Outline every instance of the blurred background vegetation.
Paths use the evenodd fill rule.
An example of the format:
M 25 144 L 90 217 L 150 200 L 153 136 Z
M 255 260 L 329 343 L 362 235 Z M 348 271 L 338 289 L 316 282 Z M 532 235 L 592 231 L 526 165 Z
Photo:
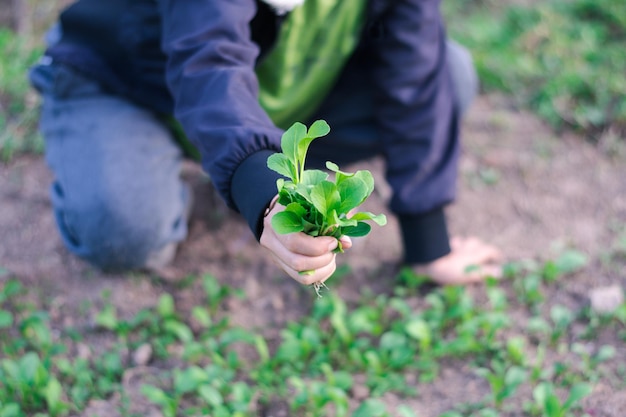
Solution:
M 449 34 L 472 51 L 484 89 L 488 91 L 500 90 L 512 96 L 519 105 L 530 108 L 558 130 L 568 128 L 577 130 L 596 142 L 607 134 L 625 137 L 626 127 L 626 2 L 610 0 L 528 0 L 524 1 L 468 0 L 442 1 L 448 21 Z
M 43 50 L 43 35 L 46 29 L 54 20 L 59 9 L 71 1 L 65 0 L 0 0 L 0 70 L 0 160 L 8 162 L 15 153 L 32 152 L 42 152 L 43 143 L 37 131 L 38 108 L 39 102 L 37 95 L 30 88 L 27 77 L 28 68 L 40 57 Z
M 626 134 L 626 2 L 610 0 L 444 0 L 442 4 L 450 35 L 472 51 L 485 92 L 500 91 L 511 97 L 518 106 L 531 109 L 558 131 L 565 129 L 577 131 L 593 142 L 600 142 L 604 139 L 623 139 Z M 38 98 L 30 89 L 26 78 L 27 70 L 41 54 L 43 33 L 56 16 L 56 11 L 68 0 L 0 0 L 0 138 L 0 157 L 6 161 L 17 152 L 40 151 L 43 146 L 36 129 Z

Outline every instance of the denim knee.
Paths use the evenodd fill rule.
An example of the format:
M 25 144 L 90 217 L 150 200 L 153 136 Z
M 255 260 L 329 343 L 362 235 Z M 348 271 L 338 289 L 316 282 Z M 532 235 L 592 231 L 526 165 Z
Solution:
M 40 127 L 46 143 L 46 160 L 55 177 L 51 192 L 52 204 L 62 238 L 68 250 L 102 269 L 113 271 L 143 268 L 154 258 L 154 254 L 183 240 L 187 232 L 185 208 L 186 191 L 180 178 L 181 152 L 173 139 L 169 130 L 156 115 L 124 98 L 111 94 L 94 81 L 66 66 L 53 63 L 36 66 L 31 73 L 31 83 L 44 95 Z
M 132 210 L 133 204 L 116 204 L 115 199 L 100 199 L 88 201 L 81 201 L 77 204 L 67 204 L 67 200 L 63 201 L 63 191 L 56 182 L 52 187 L 52 197 L 55 216 L 62 239 L 68 250 L 101 270 L 109 272 L 119 272 L 144 268 L 149 257 L 167 245 L 182 239 L 186 233 L 185 219 L 181 218 L 173 225 L 170 217 L 155 205 L 154 210 L 145 211 L 138 204 L 138 210 Z M 172 233 L 173 229 L 181 235 L 179 240 Z
M 447 56 L 457 100 L 461 114 L 465 114 L 478 93 L 479 89 L 479 81 L 478 77 L 471 54 L 467 48 L 449 39 L 447 44 Z

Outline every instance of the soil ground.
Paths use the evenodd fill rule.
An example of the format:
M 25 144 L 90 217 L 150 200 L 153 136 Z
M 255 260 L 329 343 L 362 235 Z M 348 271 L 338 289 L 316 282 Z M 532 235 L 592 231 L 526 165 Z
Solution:
M 548 301 L 577 306 L 587 302 L 590 289 L 616 284 L 626 289 L 626 268 L 624 263 L 604 261 L 618 239 L 626 236 L 626 157 L 614 156 L 572 134 L 557 135 L 532 115 L 515 108 L 503 97 L 491 95 L 480 97 L 465 120 L 463 128 L 464 149 L 460 168 L 458 200 L 447 209 L 452 234 L 477 236 L 500 247 L 509 260 L 552 258 L 564 247 L 573 247 L 587 254 L 591 260 L 586 268 L 547 295 Z M 185 175 L 193 184 L 196 196 L 189 237 L 181 246 L 169 273 L 174 280 L 158 279 L 143 274 L 107 275 L 96 270 L 66 252 L 57 233 L 48 196 L 48 188 L 52 178 L 42 156 L 26 155 L 0 166 L 0 266 L 9 272 L 0 277 L 16 276 L 45 302 L 55 323 L 62 325 L 78 325 L 92 319 L 81 308 L 88 300 L 98 307 L 104 290 L 122 315 L 132 315 L 142 308 L 154 305 L 161 293 L 170 290 L 183 310 L 197 302 L 193 291 L 176 289 L 175 278 L 190 275 L 213 274 L 221 282 L 245 291 L 247 299 L 230 301 L 223 309 L 233 323 L 263 330 L 271 340 L 284 323 L 305 314 L 312 298 L 310 292 L 286 277 L 269 261 L 240 218 L 225 208 L 198 167 L 190 163 L 185 167 Z M 391 215 L 390 224 L 383 228 L 375 227 L 368 237 L 356 241 L 354 248 L 340 258 L 339 265 L 349 265 L 350 271 L 338 286 L 329 281 L 330 287 L 348 301 L 356 300 L 363 285 L 382 292 L 390 288 L 401 253 L 397 224 Z M 488 388 L 460 364 L 449 364 L 435 383 L 420 388 L 420 397 L 410 404 L 420 416 L 433 417 L 460 402 L 479 399 Z M 621 417 L 626 409 L 626 390 L 600 383 L 586 402 L 601 416 Z M 377 178 L 377 193 L 367 202 L 368 210 L 390 214 L 384 205 L 390 193 L 384 182 L 382 161 L 374 160 L 360 166 L 372 170 Z M 608 343 L 623 347 L 616 335 Z M 105 403 L 94 403 L 92 411 L 99 407 L 110 408 Z M 128 390 L 137 389 L 130 375 Z M 389 395 L 385 400 L 391 404 L 398 400 Z

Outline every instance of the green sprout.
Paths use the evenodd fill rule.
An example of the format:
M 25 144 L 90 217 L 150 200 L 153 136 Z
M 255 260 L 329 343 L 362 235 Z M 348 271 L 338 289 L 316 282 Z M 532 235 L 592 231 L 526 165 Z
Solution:
M 281 142 L 282 153 L 272 154 L 267 161 L 267 167 L 289 179 L 280 178 L 277 182 L 278 194 L 278 203 L 285 206 L 285 210 L 273 216 L 271 223 L 276 232 L 280 234 L 303 232 L 311 236 L 331 236 L 338 239 L 342 236 L 366 236 L 372 228 L 366 221 L 372 221 L 382 226 L 386 224 L 385 214 L 376 215 L 369 212 L 352 212 L 367 199 L 374 189 L 374 178 L 369 170 L 360 170 L 354 173 L 341 172 L 336 164 L 328 161 L 325 166 L 335 174 L 334 181 L 329 180 L 329 173 L 319 170 L 305 170 L 306 156 L 309 146 L 314 139 L 327 135 L 331 129 L 324 120 L 317 120 L 308 129 L 302 123 L 296 122 L 282 135 Z M 340 242 L 336 251 L 344 252 Z M 313 273 L 305 270 L 302 274 Z

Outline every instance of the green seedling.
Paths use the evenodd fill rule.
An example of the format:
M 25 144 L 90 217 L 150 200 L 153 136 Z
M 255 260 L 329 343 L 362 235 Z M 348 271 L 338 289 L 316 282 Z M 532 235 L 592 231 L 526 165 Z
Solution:
M 224 299 L 231 295 L 231 289 L 225 286 L 221 285 L 217 279 L 212 275 L 207 274 L 202 277 L 202 285 L 206 296 L 206 300 L 211 314 L 215 314 L 220 306 Z
M 514 365 L 509 367 L 504 363 L 496 360 L 492 360 L 490 368 L 480 368 L 476 371 L 480 376 L 484 377 L 488 382 L 491 388 L 491 396 L 494 404 L 497 409 L 501 409 L 504 400 L 512 396 L 520 385 L 527 380 L 527 371 L 520 367 Z
M 278 203 L 286 207 L 284 211 L 277 213 L 271 220 L 272 227 L 280 234 L 303 232 L 311 236 L 332 236 L 338 239 L 342 236 L 366 236 L 372 228 L 366 221 L 372 221 L 381 226 L 386 224 L 386 217 L 382 214 L 376 215 L 369 212 L 352 212 L 368 198 L 374 188 L 374 178 L 368 170 L 360 170 L 354 173 L 341 172 L 338 166 L 330 161 L 326 163 L 326 167 L 335 174 L 334 181 L 329 180 L 329 173 L 319 170 L 305 170 L 306 156 L 309 146 L 314 139 L 327 135 L 331 129 L 325 121 L 317 120 L 308 129 L 302 123 L 296 122 L 282 135 L 281 142 L 282 153 L 272 154 L 267 161 L 268 167 L 288 179 L 281 178 L 277 181 L 278 195 Z M 339 242 L 336 252 L 343 252 L 342 246 Z M 319 284 L 315 286 L 319 296 L 319 289 L 324 284 Z M 313 271 L 303 271 L 302 274 L 309 274 Z
M 348 415 L 349 404 L 348 397 L 348 390 L 352 387 L 353 383 L 351 375 L 343 371 L 334 371 L 328 363 L 322 363 L 320 367 L 326 379 L 325 381 L 313 380 L 315 381 L 308 381 L 295 375 L 289 378 L 289 382 L 297 392 L 291 401 L 290 406 L 292 410 L 303 416 L 306 409 L 306 416 L 324 416 L 328 415 L 328 411 L 327 406 L 332 404 L 334 411 L 333 415 L 340 417 L 344 417 Z
M 575 407 L 579 404 L 582 399 L 591 393 L 592 389 L 591 385 L 584 383 L 579 383 L 571 387 L 568 398 L 562 403 L 555 392 L 553 384 L 546 382 L 541 382 L 533 391 L 533 396 L 535 403 L 542 411 L 545 417 L 564 417 Z
M 372 398 L 365 401 L 358 407 L 352 415 L 352 417 L 386 417 L 390 416 L 384 403 L 377 399 Z
M 178 410 L 178 405 L 181 398 L 172 396 L 162 389 L 151 385 L 141 385 L 141 392 L 144 397 L 145 396 L 148 401 L 160 407 L 160 410 L 165 417 L 175 417 Z
M 218 417 L 230 416 L 235 417 L 242 417 L 246 415 L 254 395 L 254 390 L 244 382 L 234 381 L 235 371 L 215 364 L 211 364 L 203 368 L 194 365 L 184 369 L 175 369 L 172 373 L 170 390 L 147 384 L 141 386 L 141 391 L 148 401 L 160 407 L 162 414 L 167 417 L 181 415 L 209 415 Z M 190 402 L 192 398 L 196 400 L 192 406 Z
M 573 322 L 575 318 L 574 313 L 566 307 L 561 305 L 554 305 L 550 310 L 550 317 L 553 323 L 553 327 L 550 336 L 550 342 L 552 345 L 556 345 L 557 341 L 564 335 L 566 334 L 570 326 Z
M 541 270 L 541 274 L 545 283 L 550 283 L 554 282 L 562 276 L 575 273 L 583 269 L 588 263 L 588 257 L 584 254 L 576 250 L 566 250 L 558 256 L 558 258 L 553 261 L 550 260 L 546 262 Z
M 50 370 L 36 352 L 28 352 L 18 359 L 3 359 L 0 363 L 0 377 L 3 383 L 0 389 L 0 401 L 4 398 L 18 401 L 11 406 L 17 410 L 21 409 L 26 412 L 37 410 L 47 410 L 50 416 L 56 416 L 63 412 L 69 406 L 62 401 L 62 390 L 61 385 L 57 378 L 50 374 Z M 3 409 L 3 415 L 8 415 L 7 411 Z
M 10 305 L 9 300 L 14 296 L 18 294 L 22 291 L 22 287 L 18 280 L 8 280 L 0 289 L 0 329 L 10 328 L 14 322 L 14 316 L 10 309 Z M 4 269 L 0 266 L 0 279 L 4 274 Z
M 386 293 L 363 287 L 360 298 L 347 300 L 335 294 L 314 300 L 309 313 L 276 328 L 254 331 L 228 323 L 222 305 L 238 292 L 209 275 L 195 278 L 200 300 L 196 305 L 187 304 L 184 287 L 158 297 L 156 304 L 127 317 L 106 291 L 98 313 L 92 313 L 93 306 L 85 304 L 82 311 L 95 319 L 95 325 L 64 328 L 57 316 L 41 311 L 32 292 L 13 279 L 0 284 L 0 311 L 6 311 L 0 330 L 0 416 L 69 416 L 86 414 L 93 400 L 120 398 L 113 411 L 123 416 L 133 416 L 134 397 L 124 393 L 124 379 L 139 347 L 146 344 L 153 348 L 151 372 L 141 392 L 165 416 L 201 415 L 243 417 L 266 412 L 276 406 L 290 407 L 293 415 L 418 416 L 410 409 L 388 404 L 387 398 L 415 398 L 416 388 L 438 379 L 441 370 L 463 363 L 463 373 L 475 372 L 486 380 L 476 402 L 449 403 L 449 411 L 438 416 L 495 417 L 508 415 L 521 406 L 525 416 L 562 417 L 582 414 L 580 400 L 596 382 L 622 390 L 626 368 L 619 362 L 621 334 L 626 322 L 626 303 L 609 315 L 596 317 L 599 337 L 592 340 L 578 329 L 594 317 L 592 311 L 576 312 L 556 303 L 539 309 L 515 299 L 513 282 L 502 287 L 490 282 L 483 294 L 460 287 L 431 289 L 426 297 L 417 295 L 409 280 Z M 563 261 L 534 265 L 521 263 L 510 279 L 534 273 L 542 290 L 580 262 Z M 357 405 L 359 391 L 368 399 Z M 533 397 L 527 392 L 538 386 Z
M 579 370 L 587 382 L 591 381 L 595 382 L 600 379 L 603 372 L 601 366 L 604 363 L 614 358 L 616 354 L 616 348 L 610 345 L 604 345 L 598 348 L 596 352 L 591 352 L 586 344 L 574 343 L 571 347 L 572 352 L 579 356 L 578 366 Z

